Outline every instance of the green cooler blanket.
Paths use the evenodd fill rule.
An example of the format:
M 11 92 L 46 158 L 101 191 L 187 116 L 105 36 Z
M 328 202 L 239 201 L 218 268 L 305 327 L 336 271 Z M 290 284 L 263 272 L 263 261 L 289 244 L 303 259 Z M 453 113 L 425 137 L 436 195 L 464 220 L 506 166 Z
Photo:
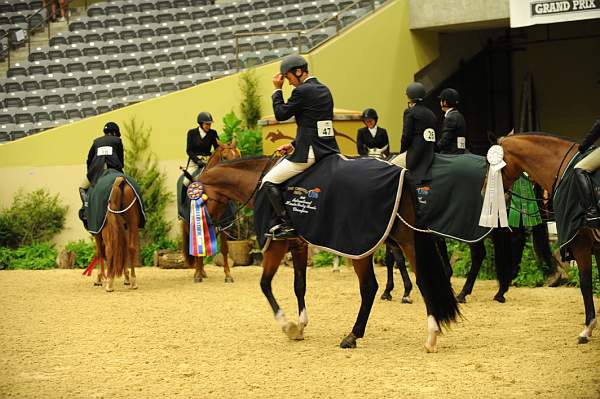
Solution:
M 139 202 L 142 212 L 140 223 L 140 228 L 144 227 L 146 219 L 141 195 L 141 191 L 134 179 L 122 173 L 112 169 L 107 169 L 98 180 L 97 183 L 88 190 L 88 205 L 85 209 L 86 216 L 88 221 L 88 231 L 93 234 L 98 234 L 104 225 L 108 209 L 108 203 L 115 179 L 120 176 L 124 176 L 127 182 L 133 189 Z
M 470 154 L 458 155 L 435 154 L 434 161 L 432 165 L 432 181 L 428 184 L 417 187 L 417 195 L 419 199 L 419 226 L 425 226 L 435 234 L 465 242 L 478 242 L 491 232 L 492 228 L 478 226 L 483 203 L 482 191 L 488 165 L 485 157 Z

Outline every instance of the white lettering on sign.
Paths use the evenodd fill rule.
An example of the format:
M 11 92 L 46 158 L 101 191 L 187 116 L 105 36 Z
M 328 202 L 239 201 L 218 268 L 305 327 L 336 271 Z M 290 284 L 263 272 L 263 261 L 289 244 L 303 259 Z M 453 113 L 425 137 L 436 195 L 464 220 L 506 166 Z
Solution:
M 97 149 L 97 156 L 109 156 L 113 154 L 113 148 L 109 146 L 102 146 Z
M 324 121 L 319 121 L 317 122 L 317 126 L 318 136 L 322 138 L 327 138 L 334 137 L 334 132 L 332 122 L 331 120 L 322 120 Z
M 430 128 L 428 128 L 424 130 L 423 135 L 424 140 L 430 142 L 435 142 L 436 138 L 435 137 L 435 133 L 434 129 Z
M 595 3 L 596 0 L 573 0 L 573 10 L 583 10 L 597 8 L 596 4 Z

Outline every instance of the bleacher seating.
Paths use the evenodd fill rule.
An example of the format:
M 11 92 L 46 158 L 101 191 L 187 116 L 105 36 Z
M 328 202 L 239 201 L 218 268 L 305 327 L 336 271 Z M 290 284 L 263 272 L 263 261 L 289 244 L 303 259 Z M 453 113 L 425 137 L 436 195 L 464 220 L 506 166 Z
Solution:
M 60 33 L 50 39 L 49 47 L 32 49 L 28 61 L 11 66 L 5 79 L 0 80 L 0 98 L 3 109 L 0 115 L 0 143 L 6 139 L 5 131 L 10 139 L 104 112 L 230 74 L 237 70 L 235 33 L 264 32 L 260 35 L 239 38 L 239 67 L 244 68 L 275 60 L 292 52 L 298 52 L 298 35 L 291 33 L 272 33 L 276 31 L 311 29 L 354 2 L 350 0 L 281 0 L 259 1 L 246 0 L 218 5 L 206 0 L 123 0 L 97 3 L 88 8 L 86 16 L 70 23 L 68 32 Z M 302 50 L 308 50 L 337 33 L 336 21 L 301 36 Z M 345 26 L 370 12 L 370 2 L 365 0 L 340 16 L 341 27 Z
M 8 39 L 6 35 L 19 30 L 26 32 L 29 26 L 34 27 L 41 27 L 38 29 L 44 29 L 42 24 L 46 17 L 46 12 L 35 13 L 43 7 L 42 0 L 12 0 L 10 1 L 4 0 L 0 2 L 0 54 L 0 60 L 3 56 L 4 52 L 8 47 Z M 16 40 L 16 36 L 13 36 L 11 43 L 13 47 L 23 44 L 26 38 L 24 36 L 21 41 Z

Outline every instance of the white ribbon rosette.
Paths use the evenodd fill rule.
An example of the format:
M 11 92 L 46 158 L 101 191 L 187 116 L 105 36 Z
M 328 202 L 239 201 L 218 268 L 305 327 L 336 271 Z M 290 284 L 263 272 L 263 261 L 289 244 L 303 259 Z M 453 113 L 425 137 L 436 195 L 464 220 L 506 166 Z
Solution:
M 506 164 L 503 159 L 503 148 L 499 145 L 494 145 L 488 150 L 487 159 L 490 165 L 488 171 L 487 181 L 482 211 L 480 216 L 479 225 L 485 227 L 498 227 L 498 219 L 501 227 L 507 227 L 508 223 L 506 205 L 504 197 L 504 193 L 501 170 Z

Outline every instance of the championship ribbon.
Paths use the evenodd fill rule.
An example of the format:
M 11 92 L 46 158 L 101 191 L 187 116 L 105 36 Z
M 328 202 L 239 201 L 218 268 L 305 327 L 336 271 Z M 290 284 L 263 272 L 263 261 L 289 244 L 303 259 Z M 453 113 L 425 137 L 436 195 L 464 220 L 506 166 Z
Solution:
M 498 227 L 498 218 L 500 221 L 500 227 L 508 227 L 508 221 L 504 193 L 501 170 L 506 164 L 503 160 L 503 150 L 501 146 L 497 145 L 493 145 L 489 150 L 487 154 L 487 159 L 490 165 L 488 171 L 487 181 L 484 200 L 479 222 L 479 225 L 485 227 Z
M 211 256 L 217 252 L 217 243 L 215 231 L 213 224 L 207 210 L 205 202 L 208 198 L 204 191 L 203 186 L 198 182 L 192 182 L 187 189 L 187 195 L 191 202 L 190 205 L 189 254 L 193 256 Z

